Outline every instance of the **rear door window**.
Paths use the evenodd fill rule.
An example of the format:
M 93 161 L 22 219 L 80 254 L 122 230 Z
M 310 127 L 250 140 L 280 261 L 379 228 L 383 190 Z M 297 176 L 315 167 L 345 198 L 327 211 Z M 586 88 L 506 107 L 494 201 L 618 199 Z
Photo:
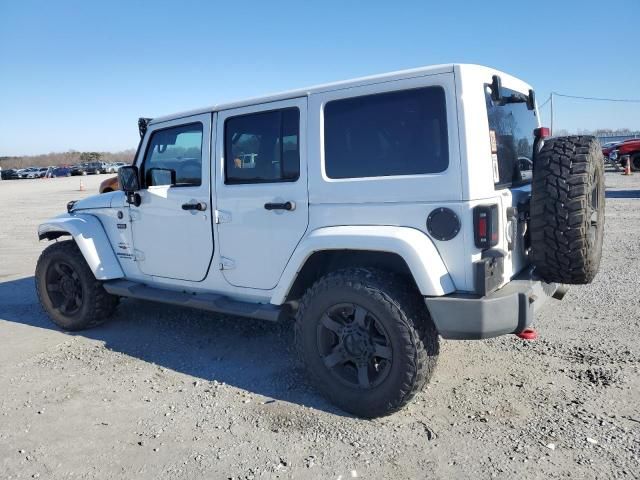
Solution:
M 438 173 L 447 169 L 449 160 L 445 94 L 442 87 L 422 88 L 355 97 L 328 102 L 324 109 L 324 133 L 325 169 L 328 177 L 337 179 Z
M 286 109 L 261 112 L 228 118 L 225 123 L 225 184 L 233 184 L 288 182 L 298 180 L 300 171 L 299 136 L 300 113 L 296 107 Z

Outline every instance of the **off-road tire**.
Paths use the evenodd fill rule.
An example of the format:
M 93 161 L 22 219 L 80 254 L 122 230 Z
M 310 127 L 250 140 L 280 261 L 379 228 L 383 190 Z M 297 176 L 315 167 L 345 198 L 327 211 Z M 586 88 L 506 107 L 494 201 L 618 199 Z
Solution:
M 110 294 L 105 291 L 101 281 L 97 280 L 87 264 L 75 241 L 70 240 L 56 242 L 47 247 L 40 256 L 37 263 L 35 277 L 35 284 L 38 297 L 43 308 L 54 323 L 64 330 L 75 331 L 94 327 L 104 322 L 114 311 L 119 301 L 119 297 Z M 77 312 L 72 315 L 66 315 L 54 306 L 53 301 L 47 287 L 47 270 L 52 267 L 56 261 L 62 261 L 72 268 L 77 275 L 79 284 L 82 290 L 82 303 Z
M 604 231 L 604 216 L 605 196 L 603 159 L 600 146 L 594 136 L 568 136 L 548 139 L 538 154 L 534 165 L 530 211 L 531 215 L 530 225 L 531 235 L 532 261 L 538 274 L 546 281 L 569 284 L 588 284 L 594 279 L 600 264 Z
M 436 366 L 439 350 L 439 341 L 437 331 L 429 315 L 422 298 L 415 288 L 399 276 L 373 268 L 351 268 L 330 273 L 316 281 L 303 296 L 296 314 L 295 325 L 296 348 L 299 356 L 305 365 L 312 383 L 331 401 L 343 410 L 365 418 L 370 418 L 387 415 L 401 409 L 430 379 Z M 368 390 L 347 386 L 336 380 L 322 360 L 318 345 L 318 325 L 325 312 L 334 304 L 355 303 L 371 311 L 388 332 L 393 356 L 387 375 L 381 383 Z
M 634 171 L 640 171 L 640 153 L 636 153 L 630 157 L 631 165 L 631 169 Z

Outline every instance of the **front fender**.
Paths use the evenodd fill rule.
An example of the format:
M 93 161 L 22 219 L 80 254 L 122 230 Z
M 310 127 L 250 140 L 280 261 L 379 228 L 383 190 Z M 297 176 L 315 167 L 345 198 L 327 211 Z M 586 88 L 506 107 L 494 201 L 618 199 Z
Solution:
M 337 226 L 316 229 L 301 241 L 288 263 L 274 292 L 270 303 L 279 305 L 283 303 L 297 276 L 308 258 L 315 252 L 330 250 L 361 250 L 387 252 L 400 255 L 407 264 L 422 295 L 427 296 L 440 296 L 453 292 L 455 288 L 452 280 L 434 244 L 426 234 L 414 228 L 393 226 Z
M 101 223 L 95 216 L 87 214 L 78 214 L 72 215 L 64 214 L 48 220 L 38 226 L 38 239 L 54 239 L 64 235 L 69 235 L 74 239 L 90 268 L 98 280 L 105 280 L 125 277 L 124 274 Z

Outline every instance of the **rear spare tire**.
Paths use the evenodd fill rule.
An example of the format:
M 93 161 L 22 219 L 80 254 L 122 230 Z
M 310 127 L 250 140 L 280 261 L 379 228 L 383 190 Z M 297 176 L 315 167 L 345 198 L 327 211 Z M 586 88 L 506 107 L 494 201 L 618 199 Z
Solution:
M 594 279 L 600 264 L 604 231 L 604 214 L 605 194 L 601 148 L 594 136 L 568 136 L 548 139 L 536 157 L 533 174 L 530 223 L 531 235 L 532 261 L 538 274 L 546 281 L 570 284 L 588 284 Z

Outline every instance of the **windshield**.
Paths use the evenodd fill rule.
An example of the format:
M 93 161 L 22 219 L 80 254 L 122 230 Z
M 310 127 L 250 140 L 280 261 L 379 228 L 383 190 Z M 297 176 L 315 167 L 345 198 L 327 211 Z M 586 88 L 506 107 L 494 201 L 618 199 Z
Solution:
M 496 188 L 506 188 L 531 182 L 533 162 L 534 129 L 538 127 L 538 121 L 535 110 L 529 110 L 526 103 L 512 103 L 502 104 L 492 100 L 489 85 L 485 85 L 485 95 L 491 140 L 494 172 L 494 180 Z M 504 97 L 520 93 L 503 87 L 501 90 Z

